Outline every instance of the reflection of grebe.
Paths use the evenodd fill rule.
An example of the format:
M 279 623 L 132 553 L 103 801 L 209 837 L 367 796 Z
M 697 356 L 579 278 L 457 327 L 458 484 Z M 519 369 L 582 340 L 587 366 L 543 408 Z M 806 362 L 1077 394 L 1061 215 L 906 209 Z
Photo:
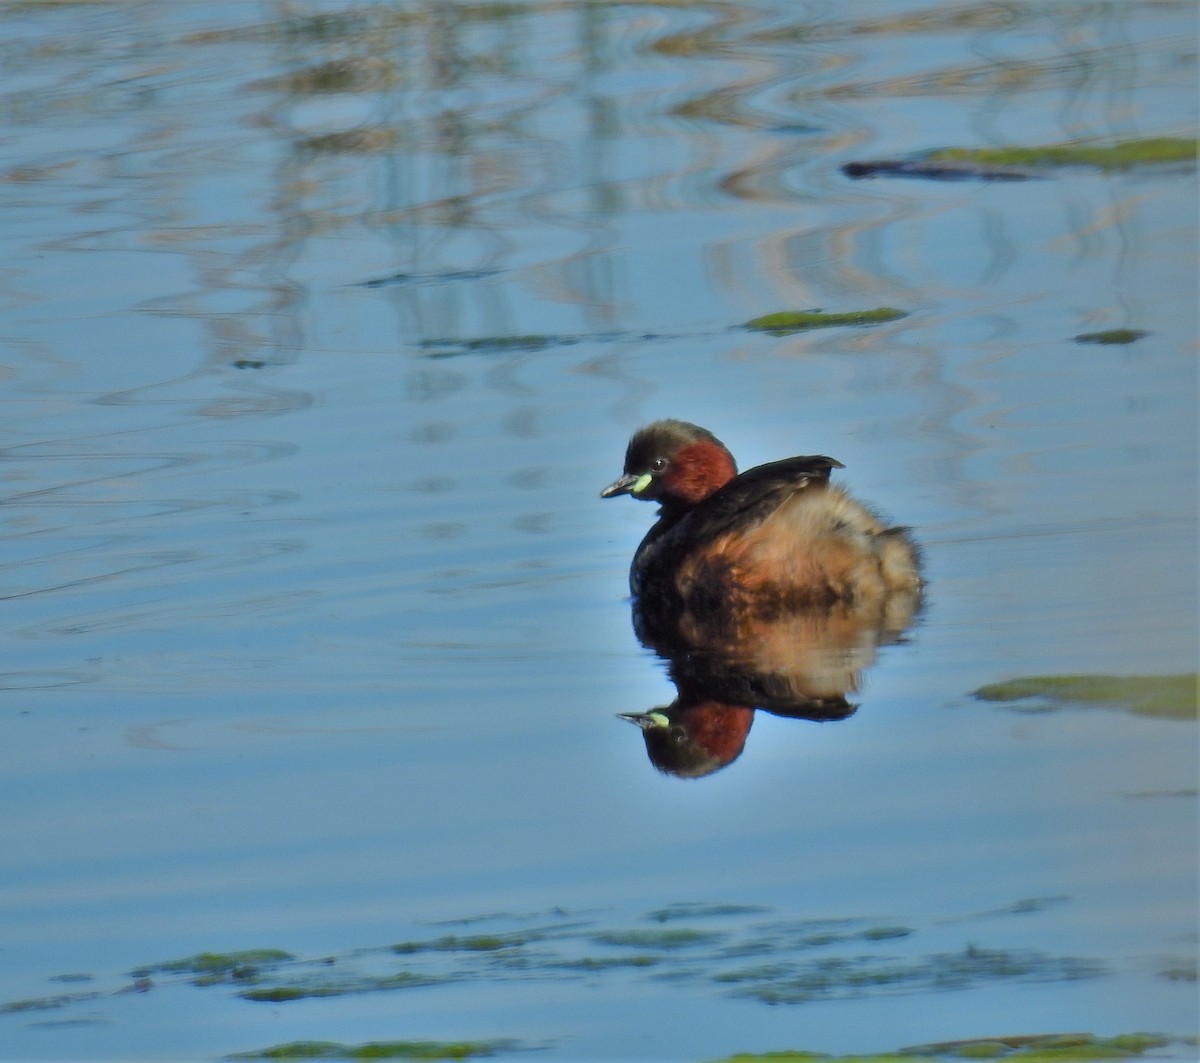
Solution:
M 740 754 L 756 707 L 781 715 L 821 721 L 844 719 L 855 711 L 844 695 L 858 689 L 861 672 L 873 662 L 877 645 L 898 640 L 919 609 L 921 584 L 917 549 L 904 529 L 889 527 L 829 480 L 831 469 L 841 464 L 828 457 L 797 457 L 760 466 L 740 475 L 728 450 L 708 431 L 681 421 L 660 421 L 636 432 L 627 449 L 624 475 L 601 493 L 604 498 L 624 493 L 661 502 L 659 518 L 636 551 L 630 573 L 635 627 L 641 641 L 668 661 L 679 695 L 672 705 L 646 713 L 623 714 L 642 728 L 651 760 L 664 771 L 695 777 L 722 767 Z

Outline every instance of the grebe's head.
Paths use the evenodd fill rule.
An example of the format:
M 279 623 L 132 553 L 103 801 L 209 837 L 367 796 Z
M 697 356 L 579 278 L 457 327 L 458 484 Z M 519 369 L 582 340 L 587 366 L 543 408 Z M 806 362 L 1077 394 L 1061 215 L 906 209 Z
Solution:
M 675 420 L 661 420 L 638 430 L 629 441 L 624 462 L 624 474 L 600 493 L 605 498 L 627 493 L 638 499 L 659 501 L 666 505 L 693 507 L 737 476 L 736 463 L 726 447 L 709 431 L 691 423 Z

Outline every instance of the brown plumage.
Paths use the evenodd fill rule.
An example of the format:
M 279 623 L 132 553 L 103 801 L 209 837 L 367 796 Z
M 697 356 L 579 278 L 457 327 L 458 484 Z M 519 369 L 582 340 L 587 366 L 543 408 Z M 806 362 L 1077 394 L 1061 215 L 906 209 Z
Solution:
M 659 517 L 635 553 L 629 581 L 640 608 L 653 624 L 686 614 L 696 623 L 739 628 L 747 619 L 777 615 L 780 611 L 843 602 L 866 606 L 898 591 L 914 594 L 920 585 L 919 555 L 905 529 L 887 526 L 867 508 L 829 480 L 831 471 L 842 463 L 825 456 L 794 457 L 762 465 L 739 475 L 730 451 L 709 431 L 687 422 L 666 419 L 637 431 L 628 445 L 623 476 L 602 491 L 602 498 L 628 493 L 636 498 L 661 502 Z

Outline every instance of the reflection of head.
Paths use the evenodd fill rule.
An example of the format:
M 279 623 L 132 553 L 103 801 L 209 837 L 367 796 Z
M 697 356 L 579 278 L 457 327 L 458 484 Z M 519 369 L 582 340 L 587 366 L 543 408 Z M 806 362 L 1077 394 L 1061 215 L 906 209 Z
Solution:
M 711 774 L 730 763 L 740 755 L 753 720 L 754 710 L 746 707 L 709 701 L 685 706 L 676 700 L 672 705 L 646 713 L 621 714 L 621 718 L 637 724 L 642 730 L 648 755 L 654 766 L 664 773 L 687 778 L 696 778 Z
M 679 692 L 673 704 L 647 713 L 620 714 L 641 728 L 650 760 L 662 772 L 691 779 L 708 775 L 731 763 L 742 753 L 756 708 L 782 716 L 824 722 L 846 719 L 857 709 L 846 698 L 860 687 L 862 672 L 873 663 L 879 644 L 899 640 L 920 607 L 918 592 L 898 592 L 859 604 L 842 602 L 737 618 L 737 623 L 704 624 L 685 611 L 667 627 L 655 627 L 634 603 L 634 622 L 643 641 L 669 662 L 669 673 Z

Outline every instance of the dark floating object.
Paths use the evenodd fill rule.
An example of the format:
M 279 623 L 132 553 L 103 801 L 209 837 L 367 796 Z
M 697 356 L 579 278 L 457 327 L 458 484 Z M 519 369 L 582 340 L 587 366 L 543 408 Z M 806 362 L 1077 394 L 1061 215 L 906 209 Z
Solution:
M 767 127 L 766 131 L 781 135 L 809 135 L 822 132 L 824 127 L 802 123 L 782 123 Z
M 846 176 L 855 179 L 882 177 L 908 178 L 943 181 L 1020 181 L 1039 179 L 1038 175 L 1015 169 L 994 167 L 967 162 L 940 161 L 929 159 L 905 160 L 904 159 L 858 161 L 844 164 L 841 169 Z
M 420 345 L 423 349 L 447 353 L 472 353 L 535 352 L 555 347 L 575 345 L 583 341 L 584 337 L 535 334 L 481 337 L 465 339 L 444 338 L 423 340 Z
M 1016 181 L 1040 178 L 1043 170 L 1073 167 L 1086 167 L 1107 172 L 1130 169 L 1135 166 L 1194 163 L 1197 155 L 1197 140 L 1193 138 L 1158 137 L 1129 140 L 1108 144 L 1069 142 L 1049 145 L 990 148 L 944 148 L 907 159 L 858 161 L 842 165 L 842 172 L 851 178 L 902 177 L 949 181 L 973 180 L 996 181 Z
M 459 282 L 466 282 L 483 279 L 497 275 L 501 271 L 494 269 L 476 269 L 472 270 L 452 270 L 436 272 L 418 273 L 399 272 L 389 276 L 358 282 L 360 287 L 373 288 L 439 284 Z
M 1149 334 L 1143 330 L 1121 328 L 1081 334 L 1074 337 L 1075 342 L 1096 344 L 1115 345 L 1130 344 Z

